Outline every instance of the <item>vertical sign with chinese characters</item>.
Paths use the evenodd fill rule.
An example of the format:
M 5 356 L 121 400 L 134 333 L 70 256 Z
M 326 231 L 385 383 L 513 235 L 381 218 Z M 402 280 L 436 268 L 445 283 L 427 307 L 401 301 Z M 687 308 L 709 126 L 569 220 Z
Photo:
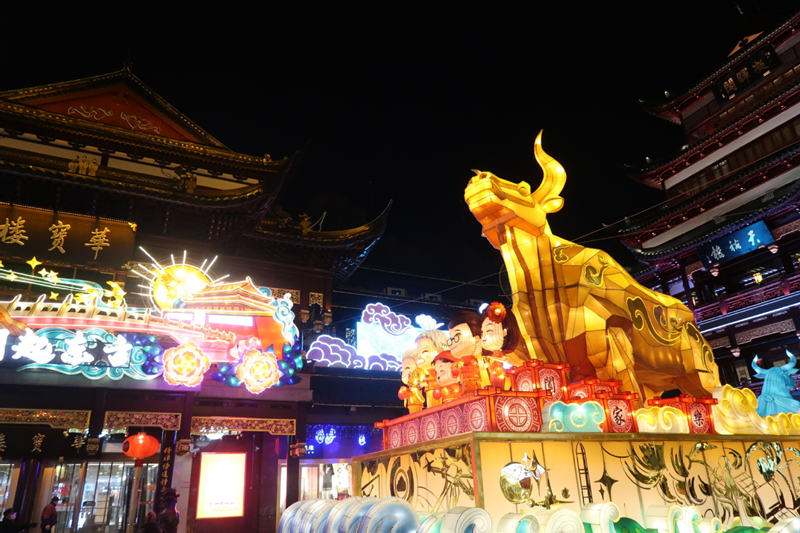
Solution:
M 135 224 L 123 221 L 96 218 L 41 209 L 0 203 L 0 257 L 15 257 L 28 259 L 35 256 L 41 261 L 55 261 L 80 265 L 93 264 L 106 267 L 117 268 L 133 259 L 135 236 Z
M 161 498 L 167 488 L 171 487 L 174 464 L 174 460 L 176 452 L 176 431 L 165 431 L 162 438 L 162 448 L 161 457 L 158 470 L 158 487 L 155 502 L 156 507 L 161 508 Z
M 703 263 L 708 267 L 720 264 L 773 243 L 774 239 L 763 220 L 734 232 L 715 239 L 698 249 L 698 254 Z

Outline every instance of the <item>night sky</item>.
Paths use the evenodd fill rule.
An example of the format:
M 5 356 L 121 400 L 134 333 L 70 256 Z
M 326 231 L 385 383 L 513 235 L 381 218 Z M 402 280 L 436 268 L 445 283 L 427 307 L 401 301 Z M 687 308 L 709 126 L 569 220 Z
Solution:
M 636 8 L 579 7 L 581 3 L 559 2 L 540 13 L 487 6 L 481 11 L 440 10 L 403 3 L 374 4 L 363 11 L 341 7 L 323 12 L 310 5 L 291 13 L 272 6 L 238 10 L 225 4 L 168 11 L 129 3 L 94 8 L 63 7 L 61 12 L 7 13 L 2 42 L 0 89 L 12 89 L 115 71 L 130 59 L 133 72 L 168 101 L 233 150 L 279 157 L 302 151 L 301 165 L 281 203 L 293 213 L 308 212 L 314 221 L 327 210 L 323 230 L 359 225 L 377 215 L 391 198 L 394 203 L 386 234 L 367 259 L 367 266 L 469 280 L 499 271 L 501 257 L 480 235 L 480 228 L 463 202 L 463 190 L 473 168 L 489 170 L 502 177 L 538 184 L 540 174 L 532 156 L 532 138 L 543 128 L 545 149 L 562 163 L 568 173 L 564 209 L 549 219 L 555 234 L 574 239 L 658 202 L 663 195 L 630 180 L 624 165 L 641 166 L 646 155 L 657 160 L 676 153 L 683 141 L 679 128 L 646 114 L 637 100 L 661 101 L 666 90 L 677 96 L 720 66 L 739 38 L 779 24 L 793 14 L 792 2 L 692 2 L 631 3 Z M 618 250 L 614 245 L 589 238 L 578 239 L 582 244 Z

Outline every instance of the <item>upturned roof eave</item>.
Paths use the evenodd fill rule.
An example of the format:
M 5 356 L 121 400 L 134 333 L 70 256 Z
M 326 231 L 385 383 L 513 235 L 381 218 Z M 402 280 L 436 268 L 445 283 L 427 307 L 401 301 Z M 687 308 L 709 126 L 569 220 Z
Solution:
M 695 101 L 699 94 L 709 90 L 715 81 L 732 67 L 748 58 L 757 51 L 760 44 L 776 40 L 780 35 L 800 23 L 800 11 L 788 20 L 767 34 L 762 35 L 750 43 L 747 48 L 736 54 L 729 57 L 713 72 L 676 97 L 660 104 L 649 105 L 642 103 L 644 110 L 653 115 L 667 120 L 675 121 L 660 115 L 665 114 L 676 113 L 687 100 Z
M 711 227 L 715 222 L 711 220 L 689 232 L 663 245 L 651 248 L 639 248 L 625 244 L 636 257 L 643 260 L 654 259 L 674 254 L 708 242 L 721 235 L 734 231 L 751 224 L 769 214 L 776 209 L 780 209 L 788 202 L 795 202 L 800 196 L 800 179 L 783 187 L 784 193 L 776 196 L 772 201 L 758 209 L 753 209 L 755 203 L 763 201 L 760 198 L 738 208 L 734 218 L 722 225 Z
M 56 96 L 78 91 L 104 87 L 119 82 L 123 82 L 136 91 L 158 110 L 164 113 L 189 133 L 209 145 L 224 149 L 228 149 L 223 143 L 214 137 L 190 119 L 148 86 L 127 67 L 122 69 L 103 74 L 81 78 L 73 80 L 40 85 L 26 88 L 0 91 L 0 100 L 6 100 L 19 103 L 23 100 Z
M 699 150 L 719 143 L 721 138 L 728 136 L 733 131 L 739 129 L 761 111 L 778 105 L 781 101 L 785 102 L 792 99 L 800 90 L 800 82 L 760 105 L 758 109 L 721 129 L 716 131 L 711 135 L 692 145 L 667 161 L 658 162 L 651 166 L 632 173 L 632 179 L 655 188 L 661 188 L 659 179 L 652 177 L 668 167 L 673 166 L 682 160 L 693 156 Z
M 370 246 L 379 240 L 385 230 L 392 204 L 390 200 L 380 214 L 370 221 L 360 226 L 344 230 L 324 231 L 309 231 L 305 233 L 299 230 L 281 231 L 271 231 L 263 226 L 246 234 L 247 237 L 300 246 L 305 246 L 342 249 L 365 245 Z
M 102 191 L 113 192 L 123 192 L 127 195 L 158 200 L 167 203 L 201 209 L 205 208 L 220 209 L 241 209 L 254 204 L 261 204 L 273 197 L 271 193 L 264 190 L 262 186 L 252 186 L 238 190 L 236 193 L 210 194 L 190 193 L 126 182 L 124 179 L 110 179 L 96 176 L 92 177 L 29 164 L 17 164 L 11 161 L 0 159 L 0 167 L 11 175 L 30 176 L 32 173 L 43 179 L 53 179 L 59 181 L 83 186 Z
M 0 100 L 0 125 L 10 130 L 20 129 L 30 133 L 54 136 L 62 135 L 82 143 L 121 152 L 132 151 L 160 160 L 177 159 L 183 161 L 191 161 L 197 168 L 235 168 L 254 173 L 279 173 L 287 163 L 289 159 L 273 160 L 267 156 L 259 157 L 242 154 L 222 148 L 194 143 L 125 129 L 105 124 L 92 122 Z
M 800 153 L 800 144 L 796 144 L 782 150 L 771 157 L 763 160 L 750 167 L 744 169 L 731 175 L 727 178 L 709 187 L 700 194 L 689 197 L 674 205 L 667 211 L 654 215 L 648 211 L 627 218 L 627 224 L 625 228 L 620 229 L 620 233 L 632 234 L 646 231 L 663 221 L 673 216 L 677 212 L 685 211 L 688 206 L 718 194 L 722 190 L 730 187 L 735 184 L 768 168 L 774 168 L 780 163 Z

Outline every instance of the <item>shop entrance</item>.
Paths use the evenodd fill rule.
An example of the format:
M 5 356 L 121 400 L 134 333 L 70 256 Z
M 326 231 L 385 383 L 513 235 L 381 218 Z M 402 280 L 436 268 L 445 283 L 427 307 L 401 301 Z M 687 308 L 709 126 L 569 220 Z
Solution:
M 300 500 L 309 499 L 343 499 L 353 495 L 352 476 L 351 464 L 345 459 L 301 459 L 300 464 Z M 285 510 L 287 477 L 286 459 L 279 461 L 280 469 L 279 515 Z
M 61 498 L 57 507 L 58 523 L 55 529 L 56 533 L 78 532 L 83 533 L 118 533 L 125 530 L 128 521 L 130 498 L 134 476 L 134 463 L 130 461 L 95 461 L 85 463 L 85 476 L 81 485 L 83 463 L 64 463 L 57 466 L 54 474 L 52 494 Z M 146 512 L 151 510 L 156 487 L 158 464 L 145 464 L 142 468 L 140 483 L 141 494 L 139 506 L 137 510 L 137 522 L 142 523 Z

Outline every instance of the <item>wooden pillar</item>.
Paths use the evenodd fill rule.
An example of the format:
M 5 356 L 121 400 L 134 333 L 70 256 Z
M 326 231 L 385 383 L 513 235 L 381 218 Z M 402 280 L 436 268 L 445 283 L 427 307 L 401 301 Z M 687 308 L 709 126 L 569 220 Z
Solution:
M 792 275 L 795 271 L 796 263 L 792 259 L 789 254 L 785 253 L 782 249 L 779 249 L 779 252 L 781 263 L 784 269 L 784 275 L 788 276 Z
M 661 272 L 657 272 L 656 276 L 659 283 L 660 288 L 660 292 L 664 294 L 669 294 L 669 286 L 665 277 L 663 273 Z
M 14 507 L 18 513 L 18 521 L 26 523 L 35 522 L 39 522 L 40 517 L 33 507 L 35 500 L 42 471 L 42 465 L 40 460 L 35 458 L 30 458 L 22 462 L 14 499 Z
M 94 397 L 94 402 L 89 423 L 89 437 L 97 438 L 101 434 L 105 420 L 107 394 L 107 390 L 103 389 L 96 389 Z
M 300 499 L 300 459 L 297 455 L 292 455 L 290 447 L 287 451 L 287 478 L 286 501 L 286 508 Z M 301 442 L 305 440 L 305 436 L 306 430 L 305 425 L 306 411 L 308 407 L 305 403 L 298 403 L 296 406 L 296 434 L 294 440 L 296 442 Z
M 679 262 L 680 274 L 688 306 L 693 312 L 695 307 L 692 297 L 691 289 L 689 283 L 688 278 L 686 274 L 686 266 L 683 262 Z
M 89 431 L 86 449 L 89 459 L 99 456 L 102 446 L 100 435 L 102 433 L 105 420 L 107 392 L 105 389 L 99 389 L 95 391 L 94 402 L 90 417 L 89 426 Z
M 277 509 L 280 492 L 280 471 L 279 467 L 280 449 L 280 437 L 274 436 L 264 432 L 261 436 L 260 477 L 257 482 L 260 484 L 259 503 L 258 532 L 275 533 L 277 526 Z

